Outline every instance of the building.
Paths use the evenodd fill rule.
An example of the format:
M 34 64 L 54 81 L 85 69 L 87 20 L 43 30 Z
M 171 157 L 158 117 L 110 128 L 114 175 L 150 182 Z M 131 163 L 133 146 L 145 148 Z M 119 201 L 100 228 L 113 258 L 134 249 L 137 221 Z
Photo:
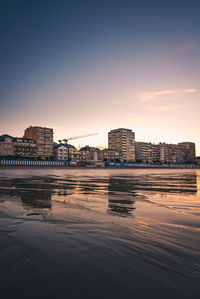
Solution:
M 80 159 L 80 154 L 79 152 L 73 145 L 69 144 L 65 144 L 59 143 L 61 144 L 54 143 L 54 160 L 69 161 L 78 162 Z
M 100 160 L 98 158 L 98 154 L 100 150 L 97 148 L 88 146 L 87 144 L 84 148 L 83 146 L 79 151 L 80 155 L 80 162 L 87 162 L 96 161 Z
M 140 162 L 147 163 L 152 161 L 152 154 L 151 143 L 143 142 L 137 142 L 135 143 L 136 155 L 136 162 Z
M 120 154 L 120 158 L 122 162 L 135 162 L 135 134 L 132 130 L 123 128 L 118 128 L 120 129 L 111 130 L 108 134 L 108 149 L 111 150 L 115 150 L 119 152 Z
M 152 154 L 152 158 L 151 162 L 154 163 L 159 163 L 160 161 L 160 144 L 151 144 Z
M 73 146 L 69 147 L 68 148 L 69 161 L 74 162 L 79 162 L 80 160 L 80 153 L 78 149 Z
M 190 142 L 181 142 L 183 143 L 175 144 L 169 144 L 161 143 L 160 146 L 160 157 L 161 163 L 169 163 L 167 164 L 173 163 L 180 164 L 189 163 L 193 163 L 195 160 L 195 144 Z
M 200 156 L 196 157 L 195 161 L 197 165 L 200 165 Z M 199 182 L 200 184 L 200 180 L 199 178 Z
M 121 156 L 119 151 L 112 149 L 114 150 L 104 149 L 103 150 L 99 150 L 98 155 L 98 159 L 99 161 L 108 162 L 115 162 L 117 163 L 121 161 Z
M 25 130 L 24 134 L 24 138 L 29 138 L 35 140 L 36 144 L 36 154 L 40 159 L 44 160 L 48 160 L 53 159 L 54 152 L 53 151 L 53 129 L 44 127 L 32 126 L 31 126 Z
M 36 143 L 34 140 L 25 138 L 18 137 L 14 137 L 13 139 L 14 147 L 14 154 L 16 158 L 35 158 L 37 157 L 36 150 Z
M 191 142 L 182 142 L 177 145 L 183 149 L 181 150 L 185 152 L 185 158 L 184 156 L 186 162 L 191 163 L 193 163 L 195 161 L 196 155 L 195 143 Z M 185 151 L 184 150 L 185 147 Z
M 34 140 L 26 138 L 17 137 L 13 137 L 9 135 L 5 134 L 5 135 L 0 136 L 0 156 L 3 158 L 19 159 L 28 158 L 36 158 L 36 143 Z
M 155 144 L 144 142 L 136 142 L 136 162 L 151 163 L 173 164 L 177 164 L 192 163 L 195 161 L 195 144 L 190 142 L 184 142 L 177 144 L 169 144 L 163 143 Z
M 167 164 L 173 163 L 180 164 L 189 163 L 193 163 L 195 160 L 195 144 L 190 142 L 181 142 L 183 143 L 176 144 L 172 144 L 160 143 L 160 159 L 161 163 L 169 163 Z
M 64 144 L 60 144 L 54 143 L 54 160 L 68 161 L 68 147 Z
M 137 162 L 148 163 L 156 163 L 160 162 L 160 148 L 159 144 L 154 144 L 146 142 L 136 142 L 136 160 Z
M 14 155 L 14 148 L 13 137 L 9 135 L 5 134 L 0 136 L 0 156 L 3 157 L 13 157 Z
M 160 160 L 162 164 L 176 164 L 180 162 L 181 160 L 180 151 L 177 146 L 178 145 L 172 144 L 160 143 Z

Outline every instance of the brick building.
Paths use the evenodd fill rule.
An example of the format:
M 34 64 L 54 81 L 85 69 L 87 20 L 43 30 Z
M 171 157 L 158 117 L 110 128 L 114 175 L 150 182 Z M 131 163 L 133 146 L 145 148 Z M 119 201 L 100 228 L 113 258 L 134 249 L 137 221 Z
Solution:
M 44 160 L 48 160 L 53 159 L 54 152 L 53 151 L 53 129 L 44 127 L 32 126 L 31 126 L 25 130 L 24 134 L 24 138 L 29 138 L 35 140 L 36 144 L 36 154 L 40 159 Z

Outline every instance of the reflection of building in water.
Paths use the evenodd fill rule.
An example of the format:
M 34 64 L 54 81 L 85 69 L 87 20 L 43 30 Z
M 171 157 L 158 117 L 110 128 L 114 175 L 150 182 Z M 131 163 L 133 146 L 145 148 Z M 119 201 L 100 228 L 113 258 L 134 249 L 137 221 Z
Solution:
M 108 181 L 108 207 L 107 212 L 113 214 L 124 217 L 133 216 L 133 210 L 135 209 L 134 204 L 135 203 L 134 196 L 136 196 L 136 194 L 133 190 L 135 189 L 134 186 L 133 178 L 129 179 L 123 179 L 110 177 Z
M 166 182 L 166 187 L 168 186 L 167 192 L 186 193 L 196 193 L 197 191 L 197 177 L 196 172 L 191 172 L 193 173 L 185 173 L 182 175 L 180 174 L 177 176 L 166 178 L 164 178 Z
M 27 206 L 34 208 L 44 209 L 45 208 L 51 208 L 51 198 L 52 190 L 51 185 L 54 181 L 53 179 L 46 177 L 48 178 L 40 177 L 34 177 L 31 179 L 14 179 L 13 182 L 17 192 L 18 189 L 18 196 L 20 196 L 22 203 Z
M 139 191 L 153 191 L 158 193 L 158 197 L 160 194 L 169 193 L 196 193 L 197 191 L 196 176 L 196 172 L 184 172 L 180 171 L 173 173 L 163 173 L 158 171 L 155 175 L 151 174 L 151 175 L 144 176 L 137 179 L 136 180 L 135 188 Z
M 52 179 L 48 178 L 40 178 L 36 177 L 38 178 L 18 178 L 6 179 L 6 182 L 1 181 L 0 184 L 2 186 L 0 190 L 0 194 L 3 195 L 11 197 L 16 197 L 20 198 L 20 199 L 25 206 L 29 207 L 42 209 L 45 208 L 51 208 L 51 196 L 52 192 L 53 192 L 51 187 Z M 2 188 L 5 184 L 6 188 Z
M 197 190 L 197 194 L 200 195 L 200 171 L 198 174 L 197 172 L 196 178 Z
M 131 205 L 135 202 L 134 201 L 130 201 L 130 204 L 124 203 L 124 201 L 123 200 L 119 200 L 115 199 L 115 200 L 110 199 L 109 201 L 108 208 L 108 213 L 109 213 L 124 217 L 130 216 L 134 216 L 132 214 L 133 209 L 136 209 Z
M 150 192 L 155 198 L 155 194 L 160 199 L 165 193 L 165 197 L 171 194 L 178 194 L 182 193 L 189 194 L 196 194 L 198 189 L 200 193 L 200 172 L 198 177 L 196 172 L 184 173 L 179 172 L 177 173 L 172 173 L 168 175 L 162 173 L 154 175 L 137 176 L 127 177 L 110 177 L 108 181 L 108 212 L 116 215 L 127 216 L 133 215 L 134 204 L 137 197 L 145 196 L 149 197 L 147 192 Z M 140 194 L 139 196 L 138 191 Z
M 52 194 L 51 190 L 40 190 L 36 189 L 34 190 L 30 190 L 23 192 L 20 193 L 21 200 L 24 205 L 35 208 L 42 209 L 46 208 L 50 209 L 51 207 L 51 194 Z

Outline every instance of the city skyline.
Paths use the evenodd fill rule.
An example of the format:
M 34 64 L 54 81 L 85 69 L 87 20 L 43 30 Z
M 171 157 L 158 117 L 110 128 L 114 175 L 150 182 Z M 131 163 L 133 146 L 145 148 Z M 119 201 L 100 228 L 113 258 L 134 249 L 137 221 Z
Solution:
M 1 107 L 0 111 L 1 127 L 0 135 L 8 133 L 12 136 L 22 136 L 25 128 L 31 125 L 50 127 L 54 129 L 54 141 L 70 136 L 99 132 L 99 135 L 71 142 L 75 146 L 88 144 L 95 146 L 107 146 L 107 132 L 115 128 L 125 127 L 133 130 L 136 134 L 136 141 L 176 143 L 187 141 L 195 142 L 197 156 L 200 156 L 200 140 L 198 135 L 200 103 L 199 99 L 200 93 L 199 79 L 200 75 L 200 25 L 198 12 L 200 7 L 199 1 L 181 1 L 160 3 L 160 1 L 128 1 L 124 4 L 120 1 L 113 1 L 105 2 L 87 1 L 74 3 L 63 1 L 51 1 L 40 3 L 36 1 L 35 4 L 11 1 L 3 4 L 3 11 L 2 22 L 5 29 L 1 37 Z
M 95 142 L 89 139 L 94 138 L 98 140 L 99 136 L 99 133 L 92 133 L 87 135 L 83 135 L 77 136 L 78 135 L 72 136 L 64 136 L 68 138 L 72 137 L 72 140 L 70 140 L 67 143 L 71 144 L 77 148 L 79 148 L 87 146 L 96 147 L 100 149 L 108 148 L 109 143 L 108 136 L 109 131 L 104 133 L 105 134 L 106 144 L 99 144 L 101 143 L 97 141 Z M 187 142 L 191 143 L 193 141 L 189 140 L 180 140 L 176 142 L 169 142 L 166 140 L 159 140 L 155 142 L 151 140 L 150 136 L 148 136 L 147 140 L 139 140 L 135 137 L 135 142 L 150 143 L 153 145 L 166 144 L 176 144 L 180 143 Z M 53 142 L 59 144 L 63 144 L 64 138 L 55 138 L 55 135 L 54 128 L 50 127 L 53 129 Z M 14 138 L 26 138 L 25 135 L 25 131 L 28 129 L 24 129 L 24 131 L 22 135 L 18 135 L 8 134 L 4 132 L 2 135 L 6 134 Z M 115 129 L 112 128 L 110 131 L 117 130 L 125 129 L 126 130 L 132 130 L 129 128 L 121 128 L 123 127 Z M 197 150 L 196 151 L 196 157 L 198 157 L 199 156 Z M 41 127 L 37 125 L 33 127 Z M 87 141 L 81 141 L 82 139 Z M 45 127 L 43 127 L 48 129 L 50 128 Z M 194 141 L 195 146 L 196 148 L 196 144 Z M 29 126 L 30 127 L 32 127 L 32 126 L 33 125 Z
M 86 146 L 78 149 L 68 143 L 68 141 L 84 137 L 89 135 L 69 137 L 69 138 L 63 140 L 59 140 L 59 143 L 53 142 L 53 129 L 44 127 L 30 126 L 24 130 L 24 137 L 16 137 L 4 134 L 0 136 L 0 155 L 3 160 L 0 161 L 2 165 L 15 163 L 13 164 L 20 163 L 28 165 L 32 161 L 54 161 L 55 163 L 62 161 L 66 164 L 72 163 L 81 166 L 88 164 L 95 166 L 93 167 L 99 166 L 103 167 L 110 166 L 105 163 L 125 163 L 135 163 L 142 166 L 144 165 L 139 163 L 149 163 L 153 166 L 165 165 L 165 167 L 175 164 L 178 166 L 190 163 L 190 167 L 198 167 L 200 157 L 196 157 L 195 143 L 187 142 L 183 142 L 176 144 L 172 144 L 162 143 L 156 144 L 145 142 L 135 142 L 135 132 L 129 129 L 123 128 L 114 129 L 108 132 L 108 149 L 102 149 L 94 147 Z

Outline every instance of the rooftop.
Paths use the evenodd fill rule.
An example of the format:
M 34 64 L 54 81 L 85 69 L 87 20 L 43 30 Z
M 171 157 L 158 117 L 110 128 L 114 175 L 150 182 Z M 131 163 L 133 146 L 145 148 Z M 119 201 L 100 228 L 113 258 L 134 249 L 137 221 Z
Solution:
M 12 142 L 28 142 L 35 143 L 35 141 L 31 139 L 27 138 L 19 137 L 14 137 L 7 134 L 2 135 L 0 137 L 0 141 L 5 141 L 5 138 L 11 138 L 12 140 Z

